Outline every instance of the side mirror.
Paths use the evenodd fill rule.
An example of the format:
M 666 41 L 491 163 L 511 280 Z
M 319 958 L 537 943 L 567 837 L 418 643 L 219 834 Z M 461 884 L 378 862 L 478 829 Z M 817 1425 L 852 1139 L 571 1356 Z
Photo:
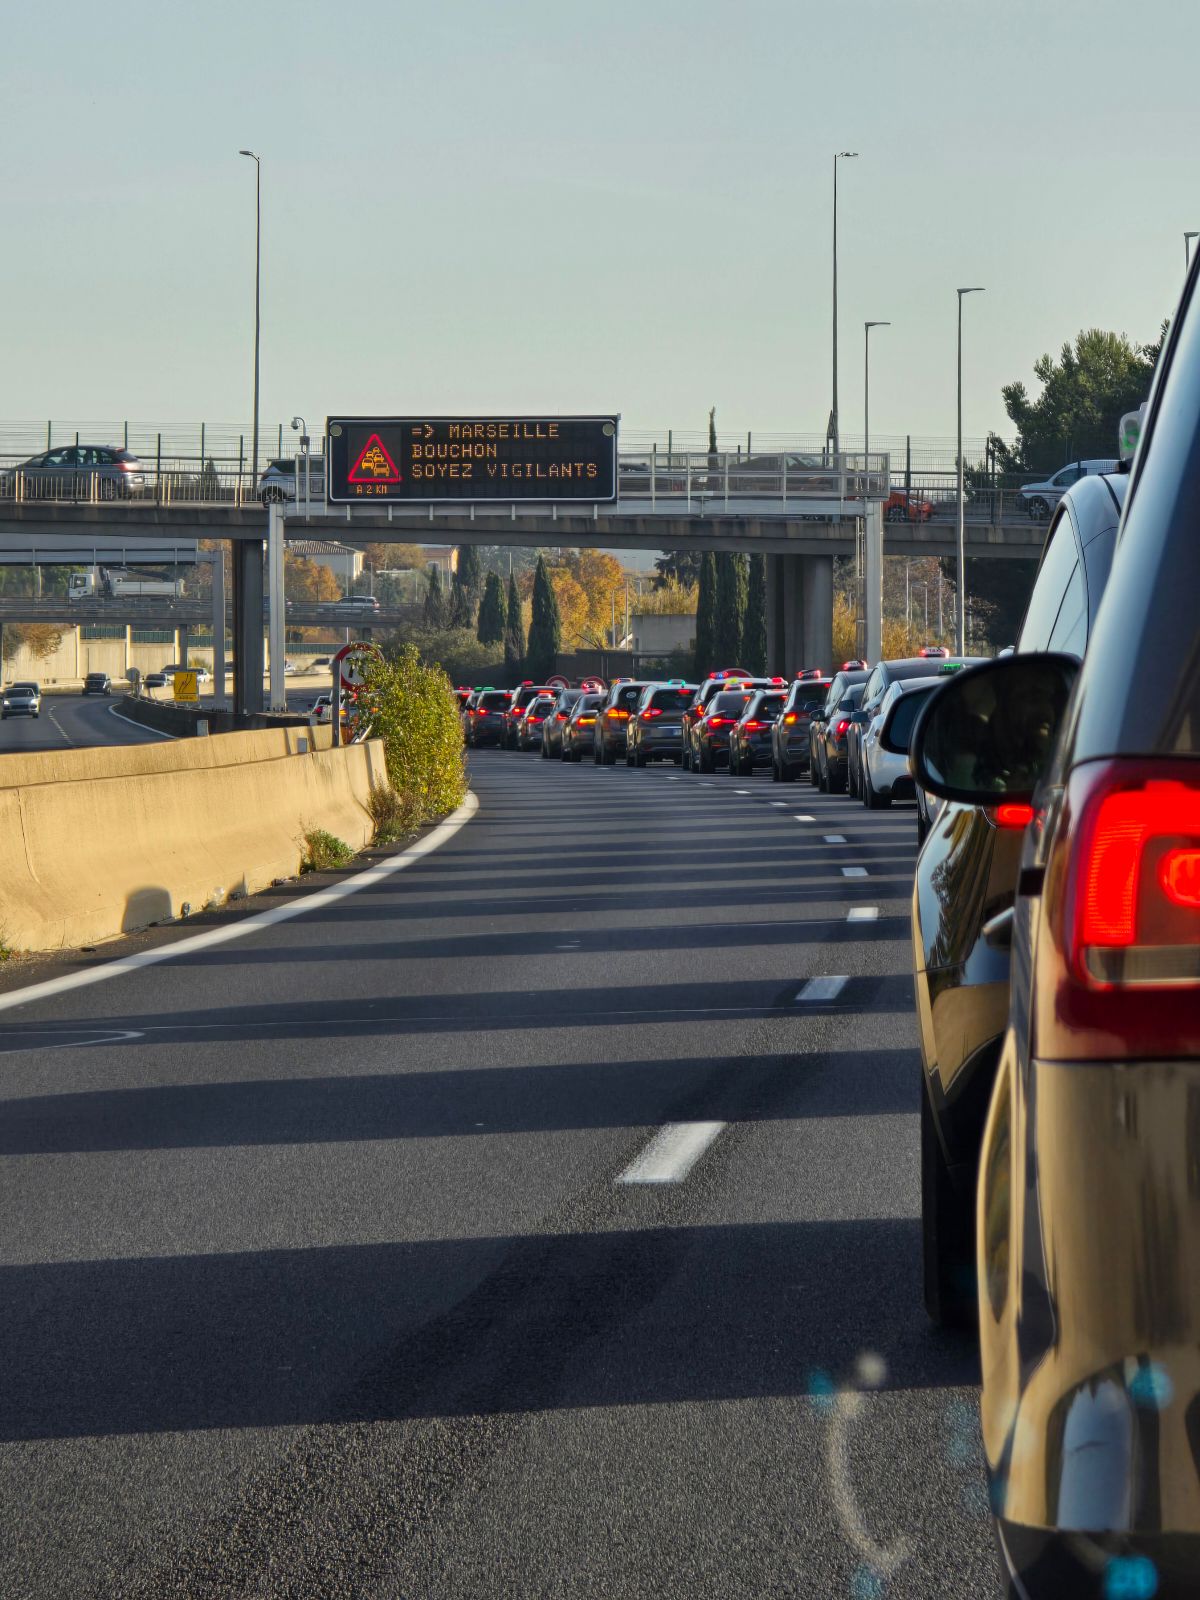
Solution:
M 893 754 L 908 756 L 913 731 L 920 712 L 930 696 L 930 692 L 916 692 L 900 696 L 890 708 L 881 725 L 878 736 L 878 742 L 881 748 Z
M 1050 760 L 1079 668 L 1076 658 L 1055 654 L 1029 654 L 997 659 L 959 673 L 929 697 L 915 724 L 909 749 L 909 768 L 917 784 L 928 792 L 959 804 L 987 806 L 1001 799 L 1030 802 Z

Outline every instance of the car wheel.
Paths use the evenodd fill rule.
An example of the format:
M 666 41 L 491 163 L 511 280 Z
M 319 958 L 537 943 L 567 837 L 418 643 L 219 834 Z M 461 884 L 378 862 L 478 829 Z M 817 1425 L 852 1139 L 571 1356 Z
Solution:
M 794 783 L 796 776 L 795 768 L 785 759 L 780 761 L 779 766 L 779 777 L 781 782 L 786 783 Z
M 831 790 L 827 767 L 818 768 L 816 783 L 819 792 L 823 794 L 829 794 Z
M 614 765 L 616 760 L 616 754 L 605 747 L 601 748 L 601 764 L 608 766 Z
M 625 756 L 625 763 L 628 769 L 634 767 L 634 757 L 632 752 L 627 748 Z
M 921 1167 L 923 1294 L 927 1314 L 935 1325 L 952 1328 L 969 1329 L 977 1324 L 975 1241 L 975 1208 L 969 1195 L 960 1193 L 952 1182 L 937 1131 L 926 1086 L 921 1082 Z
M 265 506 L 275 503 L 281 503 L 284 499 L 284 493 L 277 487 L 269 487 L 262 491 L 260 497 L 261 503 Z
M 780 782 L 780 772 L 777 758 L 773 752 L 771 763 L 771 779 L 774 784 Z
M 639 749 L 634 760 L 635 767 L 639 769 L 644 769 L 647 764 L 647 756 Z
M 715 770 L 713 758 L 711 751 L 708 747 L 701 746 L 698 752 L 698 759 L 697 768 L 700 773 L 711 773 Z
M 1028 514 L 1031 520 L 1039 521 L 1047 519 L 1049 513 L 1049 503 L 1043 498 L 1038 496 L 1029 501 Z
M 847 794 L 852 799 L 858 799 L 857 770 L 853 758 L 848 756 L 847 761 Z

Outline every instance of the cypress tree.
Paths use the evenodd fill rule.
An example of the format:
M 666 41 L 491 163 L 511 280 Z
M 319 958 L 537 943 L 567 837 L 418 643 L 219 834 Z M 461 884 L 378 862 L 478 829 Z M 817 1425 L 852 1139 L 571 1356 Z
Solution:
M 452 579 L 448 612 L 449 626 L 454 629 L 470 629 L 474 621 L 473 609 L 468 592 L 457 572 Z
M 503 588 L 500 579 L 494 571 L 488 570 L 478 617 L 477 638 L 483 645 L 494 645 L 502 642 L 505 632 L 505 601 Z
M 716 633 L 716 565 L 713 552 L 707 550 L 701 559 L 699 573 L 695 644 L 695 676 L 699 680 L 718 665 L 715 659 Z
M 756 676 L 765 675 L 767 668 L 766 564 L 764 555 L 756 551 L 750 558 L 748 596 L 741 650 L 743 661 L 739 663 Z
M 504 640 L 505 663 L 507 667 L 519 671 L 525 657 L 525 642 L 520 599 L 514 576 L 510 574 L 508 586 L 506 621 Z
M 439 567 L 435 564 L 430 567 L 427 579 L 427 586 L 423 610 L 423 619 L 426 627 L 435 630 L 442 630 L 446 624 L 446 605 Z
M 561 622 L 556 598 L 543 558 L 539 555 L 536 565 L 532 595 L 532 612 L 526 659 L 528 673 L 539 683 L 555 671 L 557 656 L 561 643 Z
M 716 558 L 716 616 L 714 650 L 721 668 L 745 665 L 739 659 L 742 643 L 748 592 L 748 575 L 745 555 L 722 552 Z
M 464 591 L 468 602 L 472 623 L 481 600 L 484 582 L 478 551 L 474 546 L 459 547 L 459 555 L 456 573 L 457 580 Z

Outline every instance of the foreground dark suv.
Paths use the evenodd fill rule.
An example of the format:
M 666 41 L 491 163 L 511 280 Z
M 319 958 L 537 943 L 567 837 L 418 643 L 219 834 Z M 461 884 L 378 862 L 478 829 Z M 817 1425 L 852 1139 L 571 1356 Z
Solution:
M 952 682 L 931 700 L 914 735 L 916 778 L 955 809 L 986 804 L 1027 810 L 1013 904 L 989 919 L 993 945 L 1011 941 L 1011 976 L 999 1066 L 983 1138 L 976 1211 L 984 1441 L 1007 1593 L 1035 1600 L 1139 1595 L 1174 1600 L 1200 1595 L 1200 616 L 1200 295 L 1196 262 L 1163 351 L 1108 581 L 1080 667 L 1073 651 L 1011 656 Z

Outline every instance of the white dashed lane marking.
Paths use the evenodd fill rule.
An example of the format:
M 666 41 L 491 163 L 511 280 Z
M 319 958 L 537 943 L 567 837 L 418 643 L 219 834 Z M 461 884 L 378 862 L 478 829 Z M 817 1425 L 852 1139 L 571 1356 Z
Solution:
M 615 1181 L 620 1184 L 651 1184 L 680 1182 L 719 1135 L 726 1125 L 722 1122 L 692 1122 L 665 1125 L 637 1158 L 619 1174 Z
M 879 919 L 879 908 L 874 906 L 851 907 L 847 916 L 847 921 L 873 921 Z
M 796 1004 L 809 1003 L 829 1002 L 837 998 L 849 980 L 848 975 L 818 977 L 808 980 L 795 997 Z
M 840 869 L 843 876 L 850 878 L 866 878 L 868 875 L 866 868 L 854 866 L 845 866 Z

